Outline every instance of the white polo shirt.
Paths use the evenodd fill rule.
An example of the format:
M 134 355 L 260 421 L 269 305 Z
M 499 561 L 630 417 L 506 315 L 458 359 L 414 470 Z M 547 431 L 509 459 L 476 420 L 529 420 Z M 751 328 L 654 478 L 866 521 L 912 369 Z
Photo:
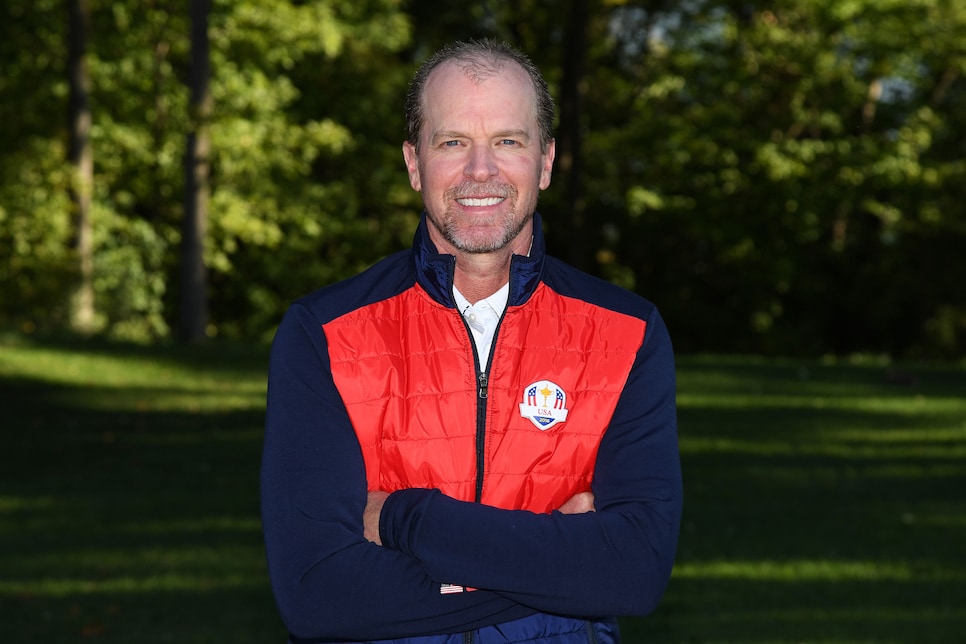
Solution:
M 476 345 L 482 371 L 486 371 L 492 339 L 497 325 L 507 305 L 509 288 L 508 283 L 492 295 L 471 305 L 468 300 L 453 286 L 453 294 L 457 307 L 470 327 Z

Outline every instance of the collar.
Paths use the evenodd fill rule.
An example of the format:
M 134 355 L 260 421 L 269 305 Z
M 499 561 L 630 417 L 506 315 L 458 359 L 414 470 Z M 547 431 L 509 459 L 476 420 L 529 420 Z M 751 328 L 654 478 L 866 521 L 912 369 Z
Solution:
M 456 260 L 455 256 L 439 253 L 429 236 L 427 214 L 423 211 L 415 233 L 411 257 L 411 268 L 417 281 L 435 301 L 451 308 L 457 308 L 453 293 L 453 282 Z M 535 212 L 532 218 L 532 243 L 529 256 L 514 255 L 511 260 L 506 306 L 516 306 L 524 304 L 537 288 L 541 278 L 545 257 L 545 241 L 542 229 L 542 217 Z
M 470 303 L 454 285 L 452 289 L 455 303 L 458 310 L 462 313 L 468 308 L 471 308 L 485 303 L 488 306 L 496 313 L 497 318 L 501 317 L 507 305 L 509 290 L 509 282 L 497 291 L 488 297 L 481 300 L 475 303 Z

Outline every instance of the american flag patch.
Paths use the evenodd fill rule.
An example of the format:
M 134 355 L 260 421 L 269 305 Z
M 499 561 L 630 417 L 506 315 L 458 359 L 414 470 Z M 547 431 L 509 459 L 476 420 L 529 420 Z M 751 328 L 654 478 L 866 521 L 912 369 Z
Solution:
M 465 587 L 459 585 L 451 584 L 440 584 L 440 594 L 444 595 L 447 594 L 453 594 L 465 592 L 471 592 L 476 590 L 475 588 L 471 588 Z

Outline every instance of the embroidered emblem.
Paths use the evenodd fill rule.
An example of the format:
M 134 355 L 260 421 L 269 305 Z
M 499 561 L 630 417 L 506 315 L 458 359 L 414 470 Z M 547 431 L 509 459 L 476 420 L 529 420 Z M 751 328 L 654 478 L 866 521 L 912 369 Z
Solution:
M 477 590 L 476 588 L 468 587 L 452 584 L 444 584 L 446 583 L 440 585 L 440 594 L 456 594 L 466 592 L 473 592 Z
M 556 384 L 546 380 L 533 383 L 524 389 L 523 400 L 520 405 L 521 416 L 530 420 L 540 431 L 545 431 L 553 426 L 566 420 L 568 413 L 566 405 L 566 393 Z

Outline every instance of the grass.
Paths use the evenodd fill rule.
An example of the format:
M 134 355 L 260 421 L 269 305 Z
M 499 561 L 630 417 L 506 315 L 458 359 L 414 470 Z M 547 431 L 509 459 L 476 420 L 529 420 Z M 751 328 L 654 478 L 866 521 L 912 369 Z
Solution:
M 833 364 L 720 357 L 690 357 L 679 360 L 680 439 L 685 477 L 686 505 L 677 565 L 663 604 L 648 618 L 623 620 L 626 643 L 960 642 L 966 627 L 966 370 L 960 366 L 923 366 L 897 371 L 881 363 Z M 269 593 L 258 520 L 257 479 L 264 405 L 265 350 L 218 345 L 197 350 L 41 342 L 7 336 L 0 345 L 0 642 L 281 643 L 285 637 Z
M 966 369 L 951 366 L 902 370 L 875 364 L 811 364 L 724 358 L 682 359 L 679 380 L 680 441 L 685 478 L 685 511 L 677 565 L 664 603 L 650 619 L 626 621 L 625 630 L 631 642 L 726 642 L 769 643 L 961 642 L 966 629 Z
M 122 347 L 33 345 L 7 341 L 0 345 L 0 406 L 3 446 L 0 456 L 0 642 L 15 644 L 33 642 L 284 642 L 268 588 L 258 517 L 257 480 L 263 422 L 265 354 L 218 347 L 199 351 Z

